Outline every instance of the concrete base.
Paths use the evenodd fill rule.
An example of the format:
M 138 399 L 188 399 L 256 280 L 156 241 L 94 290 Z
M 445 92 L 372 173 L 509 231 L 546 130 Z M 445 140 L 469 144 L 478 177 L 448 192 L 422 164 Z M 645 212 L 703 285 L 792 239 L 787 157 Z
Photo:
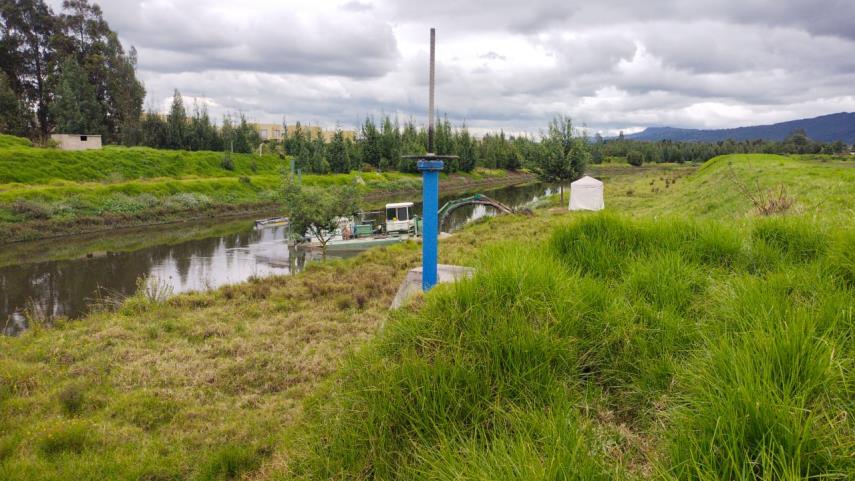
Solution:
M 409 298 L 418 293 L 422 292 L 422 267 L 418 267 L 408 271 L 407 275 L 399 288 L 391 305 L 391 309 L 396 309 L 404 305 Z M 455 282 L 460 279 L 473 277 L 474 273 L 474 268 L 460 266 L 439 264 L 437 273 L 438 277 L 438 283 L 442 283 Z

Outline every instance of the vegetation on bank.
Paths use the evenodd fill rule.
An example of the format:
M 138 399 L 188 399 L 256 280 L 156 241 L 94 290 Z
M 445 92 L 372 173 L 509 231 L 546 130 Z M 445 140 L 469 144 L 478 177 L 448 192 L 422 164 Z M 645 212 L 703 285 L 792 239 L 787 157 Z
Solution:
M 570 479 L 798 479 L 811 475 L 853 477 L 853 333 L 855 306 L 855 235 L 850 222 L 840 222 L 837 198 L 852 199 L 855 182 L 831 193 L 835 202 L 808 203 L 774 218 L 759 218 L 751 204 L 732 199 L 727 210 L 711 208 L 729 184 L 714 181 L 718 160 L 707 173 L 669 165 L 628 171 L 606 167 L 606 205 L 624 215 L 568 213 L 564 207 L 536 210 L 532 217 L 500 216 L 470 226 L 440 244 L 441 262 L 477 266 L 476 280 L 444 287 L 393 316 L 386 309 L 405 270 L 419 261 L 417 244 L 369 251 L 353 259 L 317 265 L 294 277 L 260 280 L 157 302 L 139 294 L 119 309 L 0 340 L 0 479 L 219 479 L 348 478 L 527 479 L 565 476 Z M 794 159 L 789 178 L 818 187 L 842 174 L 832 164 Z M 697 182 L 693 189 L 706 194 L 691 205 L 672 200 L 684 183 Z M 724 219 L 686 220 L 694 212 Z M 664 211 L 682 214 L 653 220 Z
M 348 360 L 324 393 L 311 403 L 308 429 L 293 444 L 285 473 L 297 479 L 605 479 L 851 479 L 855 474 L 854 385 L 855 329 L 855 229 L 827 230 L 804 220 L 770 219 L 739 229 L 716 223 L 673 220 L 635 221 L 597 214 L 581 216 L 554 230 L 546 243 L 512 242 L 492 246 L 479 254 L 474 278 L 436 289 L 421 308 L 393 317 L 379 336 Z
M 11 146 L 0 149 L 0 242 L 37 238 L 57 234 L 83 232 L 113 226 L 129 226 L 199 216 L 274 208 L 281 199 L 282 176 L 289 168 L 289 161 L 276 155 L 233 154 L 229 169 L 222 167 L 222 153 L 159 150 L 147 148 L 108 147 L 102 150 L 71 152 L 27 146 L 16 137 L 0 136 L 0 140 Z M 419 189 L 421 180 L 417 175 L 394 172 L 370 172 L 319 175 L 302 174 L 302 182 L 309 187 L 354 184 L 365 195 Z M 460 185 L 475 181 L 499 180 L 507 176 L 505 171 L 479 169 L 470 173 L 460 173 L 445 177 L 448 184 Z

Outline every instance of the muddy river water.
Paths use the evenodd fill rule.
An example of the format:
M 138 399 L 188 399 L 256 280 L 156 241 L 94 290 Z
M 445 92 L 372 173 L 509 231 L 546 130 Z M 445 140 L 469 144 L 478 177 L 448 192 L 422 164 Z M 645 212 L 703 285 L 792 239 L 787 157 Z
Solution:
M 300 271 L 306 263 L 318 261 L 313 254 L 295 250 L 287 245 L 287 227 L 256 229 L 252 218 L 218 223 L 206 226 L 174 224 L 159 226 L 111 235 L 99 234 L 97 248 L 91 241 L 69 238 L 41 242 L 28 251 L 25 246 L 18 245 L 11 247 L 22 253 L 0 268 L 0 330 L 7 335 L 14 335 L 27 328 L 27 315 L 47 320 L 59 317 L 79 317 L 87 312 L 93 300 L 105 296 L 120 297 L 134 294 L 140 278 L 148 278 L 174 293 L 211 289 L 227 284 L 242 282 L 253 276 L 285 275 Z M 553 187 L 538 182 L 482 191 L 489 196 L 511 207 L 525 206 L 554 191 Z M 452 231 L 469 222 L 494 213 L 492 208 L 480 205 L 463 207 L 451 213 L 441 230 Z M 420 199 L 394 197 L 386 201 L 393 202 L 412 200 L 416 203 L 416 213 L 421 214 Z M 441 198 L 441 203 L 468 195 L 455 194 Z

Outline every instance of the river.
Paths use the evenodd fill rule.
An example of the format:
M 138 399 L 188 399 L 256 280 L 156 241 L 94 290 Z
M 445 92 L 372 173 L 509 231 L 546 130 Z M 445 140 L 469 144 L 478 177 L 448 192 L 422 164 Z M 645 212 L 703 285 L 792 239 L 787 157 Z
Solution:
M 157 284 L 174 293 L 211 289 L 257 277 L 288 274 L 302 270 L 306 263 L 320 260 L 308 253 L 290 248 L 286 244 L 287 228 L 254 229 L 254 219 L 242 219 L 202 226 L 174 224 L 147 228 L 108 236 L 100 234 L 96 240 L 68 238 L 13 247 L 22 254 L 0 269 L 0 328 L 5 335 L 15 335 L 28 327 L 28 317 L 50 320 L 62 317 L 74 318 L 87 314 L 94 299 L 106 297 L 120 298 L 135 293 L 140 278 L 155 279 Z M 538 182 L 483 191 L 487 195 L 513 208 L 525 206 L 554 191 L 552 187 Z M 452 231 L 469 222 L 494 213 L 492 208 L 479 205 L 459 208 L 450 215 L 441 230 Z M 459 193 L 441 197 L 441 203 L 463 197 L 470 194 Z M 418 200 L 395 197 L 385 200 L 391 202 Z M 421 215 L 421 202 L 416 203 L 416 212 Z

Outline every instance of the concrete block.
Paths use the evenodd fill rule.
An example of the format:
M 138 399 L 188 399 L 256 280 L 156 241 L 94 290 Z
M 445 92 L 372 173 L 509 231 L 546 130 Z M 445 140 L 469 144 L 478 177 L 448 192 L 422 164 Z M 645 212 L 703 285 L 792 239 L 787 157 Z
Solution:
M 391 309 L 396 309 L 404 305 L 409 298 L 418 293 L 422 292 L 422 267 L 418 267 L 408 271 L 407 275 L 399 288 L 391 305 Z M 474 273 L 474 269 L 470 267 L 452 265 L 438 264 L 437 274 L 439 283 L 455 282 L 460 279 L 473 277 Z
M 100 135 L 76 134 L 51 134 L 51 139 L 56 142 L 59 148 L 63 150 L 79 150 L 102 149 L 102 140 Z

